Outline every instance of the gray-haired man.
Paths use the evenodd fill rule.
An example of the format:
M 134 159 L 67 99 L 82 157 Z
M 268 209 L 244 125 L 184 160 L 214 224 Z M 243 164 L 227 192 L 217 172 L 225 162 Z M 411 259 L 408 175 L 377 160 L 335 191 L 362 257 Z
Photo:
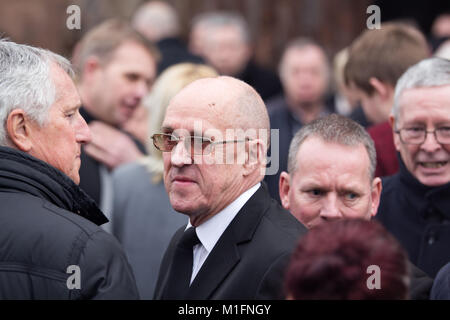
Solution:
M 396 86 L 392 113 L 390 120 L 393 129 L 395 147 L 400 154 L 400 170 L 398 174 L 383 180 L 383 188 L 378 217 L 388 230 L 392 232 L 406 249 L 412 262 L 434 277 L 439 269 L 450 260 L 450 252 L 448 248 L 450 241 L 450 61 L 439 58 L 431 58 L 422 61 L 408 69 L 399 80 Z
M 72 72 L 69 62 L 62 57 L 45 50 L 0 40 L 0 134 L 0 253 L 0 299 L 133 299 L 138 298 L 134 277 L 124 254 L 116 240 L 97 226 L 108 221 L 90 198 L 79 188 L 80 146 L 91 139 L 89 128 L 79 112 L 80 99 L 71 78 Z

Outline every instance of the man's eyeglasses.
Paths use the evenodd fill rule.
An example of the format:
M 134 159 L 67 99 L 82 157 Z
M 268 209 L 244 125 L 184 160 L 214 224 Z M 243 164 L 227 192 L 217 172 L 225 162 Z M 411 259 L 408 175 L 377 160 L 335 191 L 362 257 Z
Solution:
M 450 126 L 446 126 L 437 128 L 436 129 L 428 132 L 425 128 L 415 127 L 408 128 L 404 128 L 394 131 L 395 133 L 399 134 L 401 141 L 405 144 L 421 145 L 426 139 L 426 135 L 429 133 L 433 133 L 435 138 L 438 143 L 443 144 L 450 144 Z
M 201 155 L 207 155 L 211 153 L 214 146 L 220 144 L 243 142 L 250 140 L 248 138 L 241 140 L 215 141 L 213 141 L 209 138 L 200 136 L 196 136 L 178 137 L 172 134 L 167 134 L 161 133 L 159 134 L 155 134 L 151 137 L 153 141 L 155 147 L 159 150 L 163 152 L 171 152 L 175 146 L 176 147 L 179 142 L 183 140 L 186 150 L 192 154 Z

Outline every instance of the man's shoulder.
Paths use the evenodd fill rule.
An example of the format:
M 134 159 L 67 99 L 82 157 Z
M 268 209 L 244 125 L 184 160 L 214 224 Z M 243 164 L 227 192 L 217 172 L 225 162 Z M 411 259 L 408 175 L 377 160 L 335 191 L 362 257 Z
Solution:
M 253 243 L 258 246 L 261 245 L 265 247 L 265 251 L 268 255 L 271 252 L 288 252 L 292 251 L 298 240 L 307 230 L 291 213 L 280 206 L 278 202 L 268 196 L 264 199 L 259 198 L 257 201 L 264 202 L 263 212 L 258 222 L 255 221 L 251 223 L 257 223 L 252 239 Z
M 401 189 L 399 173 L 394 175 L 385 177 L 382 178 L 382 190 L 381 194 L 379 207 L 377 213 L 375 217 L 385 225 L 390 221 L 395 220 L 399 213 L 400 213 L 398 209 L 399 205 L 399 200 Z
M 77 214 L 64 209 L 44 199 L 32 195 L 21 193 L 0 193 L 0 200 L 4 205 L 0 210 L 0 216 L 3 222 L 0 228 L 2 235 L 6 235 L 11 243 L 9 249 L 16 254 L 17 261 L 26 263 L 31 257 L 31 249 L 34 253 L 34 260 L 29 260 L 30 264 L 39 264 L 58 269 L 65 268 L 69 260 L 76 262 L 81 252 L 90 241 L 101 247 L 110 247 L 108 238 L 112 237 L 95 224 Z M 106 233 L 102 237 L 100 233 Z M 35 257 L 39 257 L 38 262 Z
M 296 241 L 299 237 L 305 234 L 307 230 L 290 212 L 281 207 L 277 201 L 273 199 L 270 199 L 270 205 L 263 217 L 263 223 L 266 223 L 269 228 L 273 229 L 273 235 L 277 235 L 281 237 L 284 237 L 288 240 L 292 240 Z
M 16 226 L 16 233 L 25 232 L 29 235 L 36 234 L 41 234 L 46 236 L 41 240 L 52 241 L 57 241 L 56 245 L 61 245 L 67 241 L 73 241 L 74 239 L 89 238 L 93 234 L 102 230 L 100 227 L 87 219 L 75 213 L 60 207 L 42 198 L 33 195 L 22 193 L 0 193 L 0 198 L 3 205 L 0 211 L 3 216 L 11 227 Z M 81 233 L 85 237 L 80 237 Z
M 398 190 L 400 182 L 400 176 L 398 173 L 393 175 L 384 177 L 381 178 L 382 182 L 382 197 L 386 197 L 391 196 Z
M 450 289 L 449 285 L 450 281 L 450 262 L 445 265 L 445 266 L 441 268 L 436 277 L 431 291 L 431 299 L 434 300 L 449 300 L 450 298 Z
M 286 111 L 287 107 L 285 98 L 283 94 L 281 94 L 269 99 L 266 103 L 267 107 L 269 116 L 271 120 L 274 119 L 278 118 L 286 113 Z

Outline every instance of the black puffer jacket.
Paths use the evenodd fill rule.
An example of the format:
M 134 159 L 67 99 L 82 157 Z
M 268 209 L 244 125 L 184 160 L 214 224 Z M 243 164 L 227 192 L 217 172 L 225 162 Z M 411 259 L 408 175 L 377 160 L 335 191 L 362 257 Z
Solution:
M 97 226 L 108 221 L 88 196 L 64 174 L 43 162 L 22 152 L 6 147 L 0 147 L 0 299 L 137 299 L 138 295 L 134 277 L 127 260 L 119 244 L 113 237 Z

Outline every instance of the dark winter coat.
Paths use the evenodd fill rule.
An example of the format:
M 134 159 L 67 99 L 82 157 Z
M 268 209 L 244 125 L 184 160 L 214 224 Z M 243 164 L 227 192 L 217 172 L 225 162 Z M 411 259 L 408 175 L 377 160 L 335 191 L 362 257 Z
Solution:
M 127 260 L 118 242 L 98 226 L 108 221 L 95 204 L 72 180 L 55 168 L 25 153 L 6 147 L 0 147 L 0 299 L 137 299 L 138 295 L 134 277 Z

